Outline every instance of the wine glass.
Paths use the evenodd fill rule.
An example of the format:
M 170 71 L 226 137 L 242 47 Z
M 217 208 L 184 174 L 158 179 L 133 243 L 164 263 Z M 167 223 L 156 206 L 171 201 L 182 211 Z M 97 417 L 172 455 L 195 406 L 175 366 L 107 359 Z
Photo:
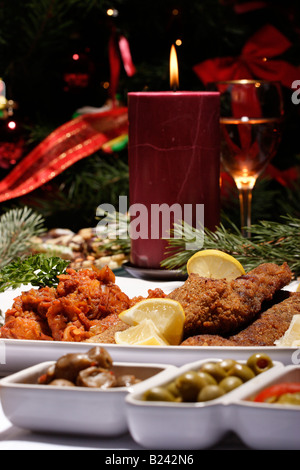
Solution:
M 277 82 L 254 80 L 234 80 L 217 82 L 209 85 L 209 89 L 219 90 L 221 101 L 220 121 L 221 129 L 221 159 L 225 170 L 230 173 L 234 180 L 239 192 L 241 223 L 242 232 L 245 237 L 250 237 L 251 215 L 252 191 L 258 177 L 264 170 L 276 153 L 281 137 L 281 131 L 283 116 L 283 102 L 281 85 Z

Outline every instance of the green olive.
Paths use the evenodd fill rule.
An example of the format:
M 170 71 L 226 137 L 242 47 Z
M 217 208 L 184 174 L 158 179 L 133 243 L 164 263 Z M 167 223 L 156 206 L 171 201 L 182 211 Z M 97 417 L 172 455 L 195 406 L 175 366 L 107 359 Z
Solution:
M 226 393 L 225 392 L 220 386 L 216 385 L 206 385 L 206 386 L 202 388 L 198 395 L 197 400 L 198 402 L 209 401 L 220 397 L 224 395 Z
M 244 382 L 246 382 L 251 379 L 255 377 L 255 375 L 252 369 L 251 369 L 246 365 L 238 363 L 236 363 L 228 372 L 228 376 L 234 376 L 238 377 Z
M 178 390 L 180 395 L 184 401 L 195 401 L 200 390 L 206 383 L 203 378 L 199 376 L 198 372 L 192 370 L 187 372 L 186 372 L 175 379 L 175 385 Z
M 243 384 L 243 383 L 242 379 L 236 376 L 229 376 L 225 378 L 219 383 L 219 386 L 227 393 L 233 390 Z
M 175 381 L 173 381 L 169 383 L 166 387 L 167 390 L 175 397 L 179 397 L 180 393 L 176 385 Z
M 216 385 L 217 383 L 217 382 L 213 376 L 201 370 L 197 372 L 198 374 L 205 383 L 205 385 L 212 384 Z
M 247 366 L 251 368 L 255 374 L 256 375 L 257 375 L 273 367 L 273 363 L 271 359 L 267 354 L 263 353 L 256 353 L 249 357 L 247 362 Z
M 166 388 L 162 387 L 153 387 L 144 393 L 143 398 L 146 401 L 175 401 L 175 398 Z
M 237 361 L 236 361 L 232 359 L 224 359 L 219 363 L 220 367 L 226 371 L 226 373 L 235 365 Z
M 202 365 L 200 370 L 209 374 L 213 377 L 214 377 L 217 382 L 221 381 L 222 379 L 226 377 L 226 371 L 216 362 L 217 363 L 212 362 L 209 362 Z

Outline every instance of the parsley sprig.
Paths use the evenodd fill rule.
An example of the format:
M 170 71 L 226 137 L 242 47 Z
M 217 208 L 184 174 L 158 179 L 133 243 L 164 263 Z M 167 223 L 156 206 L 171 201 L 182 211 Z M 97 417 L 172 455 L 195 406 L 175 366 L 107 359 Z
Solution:
M 9 288 L 16 288 L 26 284 L 30 284 L 35 287 L 56 286 L 58 283 L 58 276 L 64 273 L 70 262 L 59 257 L 49 257 L 43 254 L 35 254 L 24 259 L 18 258 L 13 261 L 0 270 L 0 292 L 3 292 Z

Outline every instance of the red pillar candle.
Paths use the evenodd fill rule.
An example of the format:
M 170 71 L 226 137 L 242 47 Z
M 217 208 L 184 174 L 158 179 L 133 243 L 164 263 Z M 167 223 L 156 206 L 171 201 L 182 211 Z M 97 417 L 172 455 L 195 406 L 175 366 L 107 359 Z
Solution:
M 193 206 L 194 218 L 196 205 L 204 205 L 204 226 L 212 230 L 218 225 L 220 214 L 220 148 L 219 111 L 220 103 L 219 93 L 211 92 L 178 92 L 143 92 L 129 93 L 128 98 L 129 122 L 129 167 L 131 230 L 131 261 L 133 265 L 145 268 L 159 268 L 161 261 L 165 258 L 166 240 L 161 239 L 167 234 L 161 233 L 160 227 L 154 227 L 160 217 L 153 216 L 163 204 L 170 208 L 174 203 L 183 207 L 188 204 Z
M 135 266 L 145 268 L 160 268 L 161 262 L 166 255 L 167 238 L 171 238 L 171 232 L 174 222 L 180 223 L 184 221 L 203 230 L 204 226 L 213 230 L 219 221 L 220 204 L 219 197 L 220 148 L 219 125 L 219 93 L 209 92 L 175 92 L 179 84 L 179 74 L 176 47 L 172 45 L 170 55 L 170 85 L 173 92 L 148 93 L 150 92 L 129 93 L 129 170 L 130 192 L 130 211 L 131 261 Z M 195 240 L 201 244 L 202 240 Z

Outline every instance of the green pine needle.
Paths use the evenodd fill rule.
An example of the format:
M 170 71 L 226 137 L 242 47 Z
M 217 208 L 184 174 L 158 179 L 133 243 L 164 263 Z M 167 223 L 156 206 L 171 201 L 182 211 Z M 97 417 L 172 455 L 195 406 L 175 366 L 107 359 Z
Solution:
M 24 256 L 28 251 L 33 237 L 39 235 L 46 230 L 43 228 L 44 220 L 42 216 L 36 213 L 26 206 L 25 208 L 19 209 L 13 209 L 3 214 L 0 218 L 0 269 L 1 269 L 18 257 Z
M 263 262 L 272 262 L 277 264 L 281 264 L 286 261 L 296 277 L 300 275 L 300 220 L 291 216 L 285 216 L 282 223 L 267 221 L 263 221 L 250 227 L 251 235 L 250 239 L 244 237 L 236 226 L 232 224 L 229 229 L 225 228 L 222 224 L 213 232 L 206 229 L 203 244 L 199 249 L 218 249 L 234 256 L 244 267 L 247 272 Z M 162 266 L 168 269 L 179 269 L 186 273 L 186 264 L 188 260 L 198 249 L 190 250 L 186 250 L 185 246 L 194 236 L 195 229 L 184 224 L 184 237 L 175 239 L 168 239 L 169 246 L 166 253 L 171 255 L 162 262 Z M 178 225 L 174 227 L 174 236 L 177 233 L 182 233 L 182 227 Z

